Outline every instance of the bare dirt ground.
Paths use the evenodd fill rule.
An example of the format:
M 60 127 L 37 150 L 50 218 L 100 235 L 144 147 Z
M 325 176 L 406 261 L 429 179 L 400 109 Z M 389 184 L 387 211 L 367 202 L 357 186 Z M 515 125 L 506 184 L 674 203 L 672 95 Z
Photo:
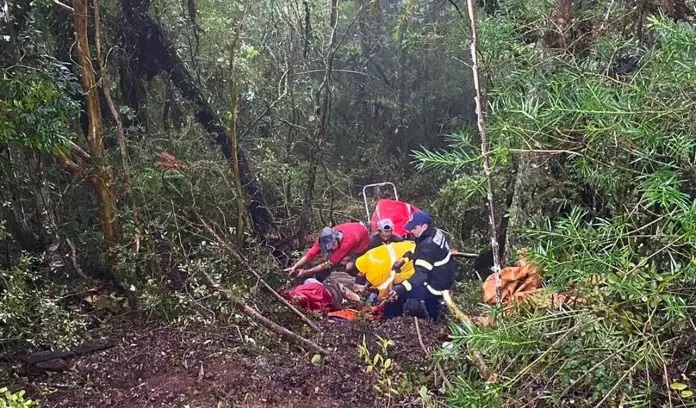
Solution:
M 385 398 L 372 387 L 378 381 L 375 372 L 367 373 L 365 364 L 358 355 L 358 345 L 364 341 L 373 352 L 379 349 L 377 336 L 395 341 L 388 354 L 395 362 L 389 374 L 396 380 L 406 378 L 406 371 L 411 382 L 411 393 L 392 399 L 392 406 L 419 406 L 417 392 L 422 385 L 432 386 L 431 364 L 419 344 L 413 318 L 402 318 L 384 322 L 355 321 L 351 322 L 321 321 L 321 332 L 309 336 L 334 352 L 321 360 L 291 344 L 283 343 L 270 350 L 264 349 L 245 338 L 235 326 L 180 329 L 172 327 L 125 321 L 115 327 L 105 338 L 115 344 L 114 348 L 73 359 L 69 371 L 32 377 L 20 386 L 27 390 L 30 396 L 43 402 L 43 407 L 359 407 L 385 406 Z M 430 349 L 447 340 L 447 326 L 420 320 L 419 324 L 424 344 Z

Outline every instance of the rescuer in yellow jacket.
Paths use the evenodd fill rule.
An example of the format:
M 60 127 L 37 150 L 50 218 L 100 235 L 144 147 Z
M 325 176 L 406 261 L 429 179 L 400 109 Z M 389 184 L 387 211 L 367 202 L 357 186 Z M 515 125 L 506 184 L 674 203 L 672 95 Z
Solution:
M 407 259 L 398 272 L 391 269 L 397 260 L 404 257 L 407 252 L 413 253 L 415 246 L 415 242 L 411 241 L 403 241 L 380 245 L 368 251 L 363 255 L 357 258 L 355 266 L 359 274 L 365 276 L 370 285 L 378 289 L 380 299 L 386 299 L 393 286 L 406 280 L 414 274 L 414 267 L 412 262 Z

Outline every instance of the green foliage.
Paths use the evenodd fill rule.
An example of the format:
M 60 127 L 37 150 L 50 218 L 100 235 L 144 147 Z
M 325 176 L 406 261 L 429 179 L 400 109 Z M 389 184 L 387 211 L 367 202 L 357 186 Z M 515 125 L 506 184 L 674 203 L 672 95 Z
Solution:
M 30 399 L 24 399 L 25 391 L 23 390 L 13 393 L 6 387 L 2 387 L 0 390 L 0 408 L 25 408 L 38 407 L 40 404 L 37 402 Z
M 67 347 L 75 344 L 84 332 L 86 322 L 66 307 L 64 299 L 71 294 L 68 289 L 59 285 L 54 285 L 35 269 L 36 260 L 29 256 L 23 256 L 17 266 L 9 270 L 0 270 L 0 337 L 20 344 L 25 343 L 34 347 Z
M 533 248 L 531 259 L 541 267 L 548 292 L 571 292 L 583 300 L 548 312 L 540 294 L 541 307 L 530 305 L 517 308 L 491 328 L 478 328 L 470 333 L 455 330 L 458 351 L 471 347 L 482 352 L 489 367 L 499 367 L 500 377 L 494 384 L 485 384 L 467 367 L 460 367 L 451 396 L 451 406 L 560 406 L 573 401 L 580 406 L 624 405 L 641 406 L 683 398 L 670 385 L 685 374 L 690 387 L 694 380 L 688 362 L 692 355 L 682 347 L 695 341 L 693 319 L 688 311 L 696 307 L 693 228 L 695 194 L 693 172 L 696 157 L 693 64 L 696 57 L 696 28 L 661 17 L 650 17 L 648 28 L 654 43 L 646 44 L 612 33 L 595 33 L 595 42 L 583 43 L 583 48 L 561 49 L 545 24 L 550 15 L 548 5 L 503 1 L 498 14 L 480 20 L 483 61 L 490 82 L 486 92 L 491 106 L 487 131 L 493 143 L 493 195 L 501 197 L 511 176 L 518 187 L 517 198 L 526 214 L 539 214 L 527 219 L 514 219 L 518 239 Z M 422 164 L 452 175 L 441 201 L 454 191 L 461 191 L 446 201 L 455 203 L 458 195 L 465 204 L 471 195 L 458 185 L 481 176 L 476 150 L 467 139 L 459 139 L 448 152 L 425 151 L 416 155 Z M 575 10 L 578 20 L 598 23 L 604 14 L 591 8 Z M 510 175 L 513 163 L 505 157 L 523 157 L 519 175 Z
M 78 110 L 77 104 L 66 95 L 65 88 L 69 83 L 60 80 L 52 75 L 30 71 L 0 81 L 0 143 L 16 143 L 25 147 L 31 147 L 49 151 L 56 146 L 60 146 L 68 136 L 68 127 Z
M 363 338 L 362 344 L 358 345 L 358 349 L 359 355 L 363 360 L 366 365 L 366 373 L 374 372 L 377 377 L 377 384 L 374 385 L 375 390 L 384 397 L 389 399 L 407 392 L 410 385 L 405 378 L 398 384 L 396 380 L 399 378 L 393 376 L 393 360 L 388 358 L 389 348 L 395 345 L 393 340 L 389 339 L 385 339 L 378 336 L 379 350 L 372 355 L 368 349 L 364 337 Z

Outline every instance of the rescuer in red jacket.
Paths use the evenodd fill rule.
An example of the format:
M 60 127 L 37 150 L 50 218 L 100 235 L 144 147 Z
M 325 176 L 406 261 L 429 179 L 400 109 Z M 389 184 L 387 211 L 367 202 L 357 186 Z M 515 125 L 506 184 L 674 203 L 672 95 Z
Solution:
M 344 264 L 349 272 L 354 269 L 354 262 L 357 257 L 366 251 L 369 244 L 369 232 L 363 224 L 358 222 L 350 222 L 337 225 L 331 228 L 327 227 L 323 229 L 319 238 L 303 257 L 291 267 L 284 270 L 292 276 L 303 278 L 314 276 L 317 280 L 322 281 L 328 276 L 337 265 Z M 309 269 L 302 268 L 305 264 L 311 261 L 321 253 L 328 254 L 326 261 Z

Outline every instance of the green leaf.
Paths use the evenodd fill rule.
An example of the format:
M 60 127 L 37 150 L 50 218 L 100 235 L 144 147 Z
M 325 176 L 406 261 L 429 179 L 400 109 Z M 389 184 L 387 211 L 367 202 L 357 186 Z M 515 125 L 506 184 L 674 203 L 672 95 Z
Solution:
M 672 390 L 679 391 L 687 389 L 689 387 L 685 384 L 677 382 L 676 382 L 670 385 L 670 387 Z
M 680 395 L 683 398 L 689 398 L 693 397 L 694 393 L 693 391 L 689 390 L 685 390 L 681 392 Z
M 385 370 L 389 368 L 391 366 L 392 362 L 392 361 L 390 358 L 388 359 L 384 362 L 384 366 L 383 364 Z

